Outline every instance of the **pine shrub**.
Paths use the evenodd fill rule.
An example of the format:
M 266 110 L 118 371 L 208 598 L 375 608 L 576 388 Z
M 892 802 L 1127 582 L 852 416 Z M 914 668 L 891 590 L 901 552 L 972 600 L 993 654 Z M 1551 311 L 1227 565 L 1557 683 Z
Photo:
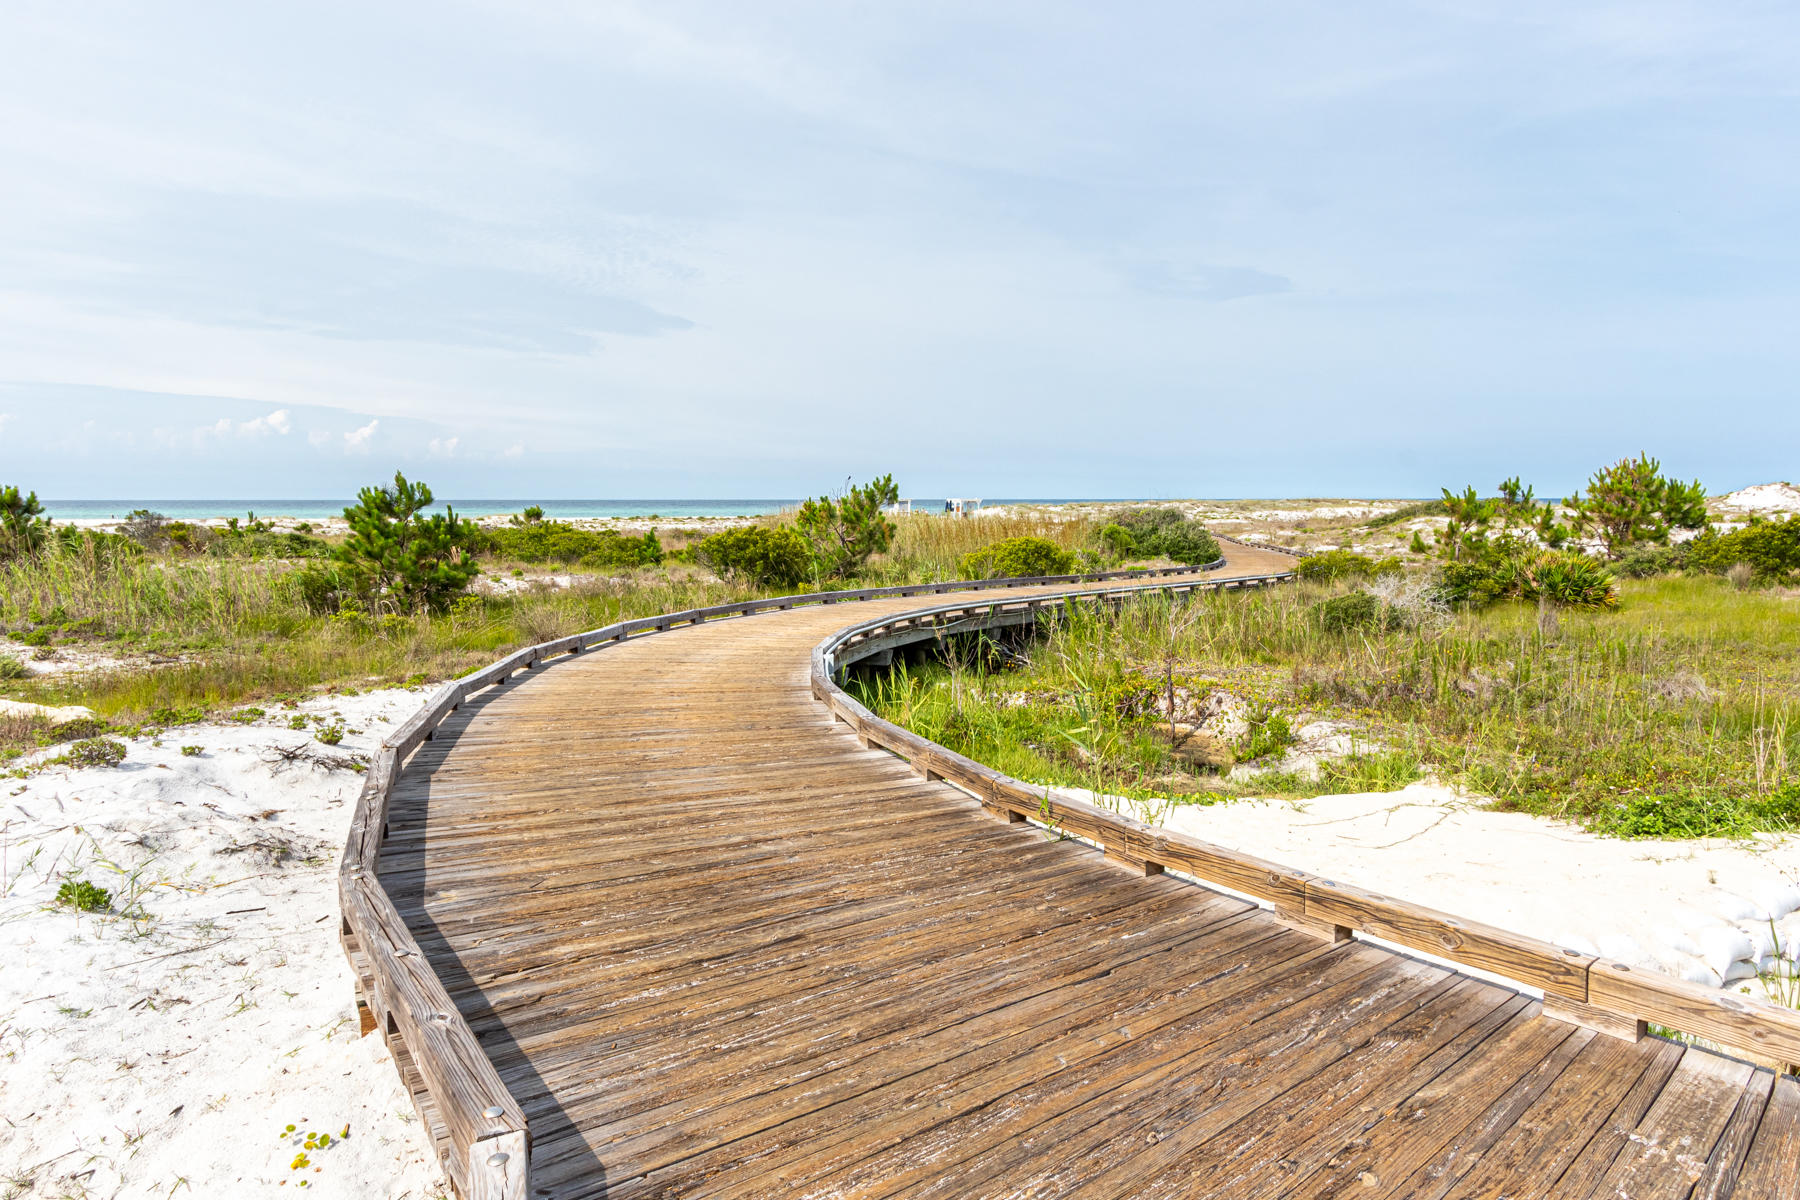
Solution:
M 794 530 L 807 546 L 817 571 L 824 576 L 843 577 L 863 567 L 873 555 L 890 549 L 898 527 L 885 517 L 883 509 L 897 501 L 898 491 L 890 473 L 865 485 L 850 487 L 839 497 L 808 498 L 795 515 Z
M 396 472 L 393 487 L 366 487 L 360 490 L 357 504 L 343 510 L 351 532 L 334 553 L 372 610 L 388 606 L 404 611 L 443 610 L 479 574 L 479 568 L 464 551 L 465 525 L 450 508 L 444 514 L 424 514 L 433 501 L 431 489 L 422 482 L 409 482 L 401 472 Z
M 965 556 L 960 565 L 962 575 L 969 579 L 1038 577 L 1069 574 L 1074 568 L 1074 554 L 1046 539 L 1026 536 L 1000 540 Z

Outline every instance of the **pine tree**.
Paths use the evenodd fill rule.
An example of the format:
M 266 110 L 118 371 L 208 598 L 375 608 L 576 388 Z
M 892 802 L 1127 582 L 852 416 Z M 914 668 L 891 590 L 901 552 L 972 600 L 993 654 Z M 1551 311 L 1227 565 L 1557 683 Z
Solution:
M 1475 488 L 1471 484 L 1460 497 L 1446 488 L 1441 489 L 1443 506 L 1449 517 L 1448 523 L 1437 535 L 1444 557 L 1451 560 L 1476 556 L 1485 545 L 1487 528 L 1496 515 L 1497 501 L 1479 497 Z
M 31 553 L 41 548 L 49 536 L 51 522 L 42 515 L 44 511 L 34 491 L 23 496 L 17 486 L 0 486 L 0 560 Z
M 424 482 L 410 482 L 398 471 L 392 487 L 365 487 L 359 491 L 358 504 L 343 510 L 351 532 L 333 556 L 345 565 L 372 609 L 388 608 L 395 611 L 442 610 L 480 571 L 463 552 L 461 544 L 467 527 L 447 505 L 445 514 L 423 514 L 433 501 L 431 490 Z
M 1642 454 L 1636 459 L 1625 459 L 1593 473 L 1585 495 L 1578 493 L 1568 501 L 1574 513 L 1573 526 L 1577 534 L 1598 536 L 1610 558 L 1619 558 L 1629 547 L 1643 543 L 1666 544 L 1673 529 L 1699 529 L 1707 524 L 1704 487 L 1697 480 L 1687 485 L 1662 475 L 1659 461 Z
M 863 486 L 848 487 L 837 500 L 827 497 L 806 500 L 795 517 L 795 530 L 807 543 L 819 574 L 839 578 L 863 566 L 872 554 L 888 550 L 898 527 L 884 517 L 882 509 L 898 500 L 898 492 L 890 473 Z

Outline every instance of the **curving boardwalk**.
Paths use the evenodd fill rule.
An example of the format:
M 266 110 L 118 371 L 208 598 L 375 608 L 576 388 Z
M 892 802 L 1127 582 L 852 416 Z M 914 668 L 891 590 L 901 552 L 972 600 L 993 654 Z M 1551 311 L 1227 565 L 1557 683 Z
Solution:
M 1107 861 L 1096 849 L 988 817 L 973 798 L 859 742 L 808 690 L 811 648 L 843 626 L 922 603 L 899 599 L 771 613 L 632 640 L 471 697 L 418 752 L 393 791 L 379 880 L 531 1125 L 529 1196 L 564 1197 L 1493 1197 L 1796 1197 L 1800 1192 L 1800 1083 L 1731 1059 L 1655 1039 L 1631 1043 L 1543 1017 L 1529 996 L 1360 941 L 1323 941 L 1246 902 Z M 1270 553 L 1232 546 L 1226 575 L 1270 570 Z

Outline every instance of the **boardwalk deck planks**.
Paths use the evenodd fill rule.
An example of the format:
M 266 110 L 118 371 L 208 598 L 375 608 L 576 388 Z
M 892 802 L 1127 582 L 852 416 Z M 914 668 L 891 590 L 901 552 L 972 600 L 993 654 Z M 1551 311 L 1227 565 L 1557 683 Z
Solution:
M 1795 1026 L 1750 1004 L 1722 1005 L 1547 945 L 1044 796 L 875 718 L 834 687 L 843 662 L 917 638 L 1053 612 L 1060 593 L 1199 587 L 1290 570 L 1292 558 L 1231 544 L 1225 571 L 1122 580 L 1033 581 L 971 597 L 941 587 L 840 595 L 843 606 L 784 600 L 651 618 L 525 651 L 440 691 L 374 767 L 345 858 L 346 939 L 375 1024 L 387 1033 L 464 1198 L 1149 1196 L 1160 1197 L 1436 1196 L 1793 1195 L 1800 1103 L 1792 1078 L 1636 1033 L 1636 1020 L 1688 1018 L 1706 1034 L 1764 1057 L 1789 1054 Z M 1539 988 L 1625 1038 L 1546 1019 L 1532 997 L 1346 936 L 1351 928 Z

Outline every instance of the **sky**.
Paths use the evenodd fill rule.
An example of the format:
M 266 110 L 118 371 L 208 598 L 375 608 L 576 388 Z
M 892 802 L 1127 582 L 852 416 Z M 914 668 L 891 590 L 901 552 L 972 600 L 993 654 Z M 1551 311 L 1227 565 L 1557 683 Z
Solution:
M 1642 450 L 1717 492 L 1800 472 L 1800 5 L 1709 2 L 995 3 L 588 2 L 213 4 L 11 0 L 0 26 L 0 479 L 55 497 L 334 497 L 403 469 L 448 496 L 798 496 L 891 470 L 905 494 L 1094 497 L 1424 495 L 1521 473 L 1544 495 L 1573 491 L 1594 467 Z

